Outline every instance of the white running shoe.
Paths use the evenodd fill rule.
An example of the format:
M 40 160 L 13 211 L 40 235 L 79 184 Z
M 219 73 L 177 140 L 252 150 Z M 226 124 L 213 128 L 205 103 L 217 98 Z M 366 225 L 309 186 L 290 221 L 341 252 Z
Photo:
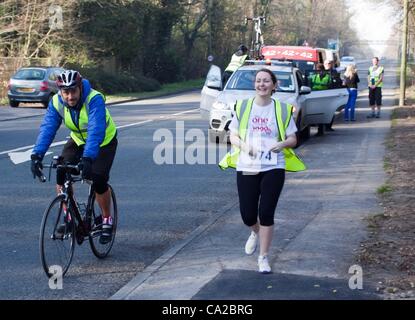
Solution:
M 252 255 L 255 251 L 257 246 L 258 240 L 258 235 L 253 231 L 252 230 L 251 234 L 248 239 L 245 246 L 245 253 L 248 255 Z
M 266 274 L 271 273 L 271 268 L 269 264 L 267 256 L 259 256 L 258 259 L 258 264 L 259 272 L 263 274 Z

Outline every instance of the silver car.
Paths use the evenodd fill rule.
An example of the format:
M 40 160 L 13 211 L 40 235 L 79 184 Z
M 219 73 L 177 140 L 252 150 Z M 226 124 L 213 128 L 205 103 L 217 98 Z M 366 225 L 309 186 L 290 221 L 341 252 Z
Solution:
M 64 71 L 64 68 L 54 67 L 23 67 L 18 70 L 11 78 L 8 85 L 8 97 L 10 106 L 16 108 L 20 102 L 40 102 L 46 107 L 54 94 L 59 91 L 55 82 L 58 74 Z
M 356 63 L 354 57 L 350 56 L 343 56 L 340 61 L 340 67 L 344 68 L 345 70 L 347 66 L 352 64 L 354 65 Z
M 267 65 L 260 63 L 242 66 L 234 72 L 222 90 L 221 70 L 218 66 L 212 65 L 206 79 L 201 95 L 200 112 L 202 118 L 207 120 L 209 124 L 209 141 L 214 142 L 225 142 L 229 141 L 228 127 L 232 118 L 232 111 L 237 100 L 249 98 L 255 96 L 254 80 L 256 72 L 260 69 L 266 67 L 274 72 L 278 80 L 277 92 L 273 96 L 286 103 L 292 104 L 295 108 L 294 117 L 299 131 L 298 138 L 302 140 L 308 139 L 311 125 L 330 124 L 337 110 L 341 110 L 347 102 L 349 92 L 344 88 L 314 91 L 307 85 L 306 78 L 297 67 L 293 67 L 291 63 L 280 62 Z

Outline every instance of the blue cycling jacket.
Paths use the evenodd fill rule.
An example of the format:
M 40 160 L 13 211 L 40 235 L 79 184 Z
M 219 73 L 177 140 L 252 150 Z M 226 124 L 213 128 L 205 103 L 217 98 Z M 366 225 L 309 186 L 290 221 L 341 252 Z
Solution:
M 97 158 L 100 148 L 101 143 L 104 141 L 106 128 L 106 114 L 105 101 L 101 95 L 97 95 L 91 99 L 89 104 L 88 123 L 88 137 L 85 144 L 83 155 L 83 157 L 88 157 L 94 160 Z M 51 100 L 49 103 L 47 110 L 40 128 L 40 132 L 33 150 L 33 153 L 43 157 L 51 145 L 62 122 L 62 118 L 53 105 Z M 84 79 L 82 81 L 82 92 L 81 103 L 84 104 L 91 90 L 91 86 L 88 80 Z M 75 110 L 69 107 L 74 122 L 78 125 L 79 121 L 79 110 Z M 63 103 L 62 97 L 59 92 L 59 100 Z

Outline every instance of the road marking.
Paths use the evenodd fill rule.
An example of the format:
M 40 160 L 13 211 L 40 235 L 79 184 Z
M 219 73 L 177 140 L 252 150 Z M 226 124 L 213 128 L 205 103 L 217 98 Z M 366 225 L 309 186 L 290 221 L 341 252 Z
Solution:
M 189 113 L 196 111 L 200 110 L 199 109 L 198 107 L 198 109 L 194 109 L 186 111 L 185 111 L 178 113 L 172 115 L 172 116 L 176 116 L 184 114 Z
M 31 146 L 26 146 L 14 149 L 1 152 L 0 151 L 0 155 L 6 154 L 13 153 L 23 150 L 32 149 L 36 146 L 34 145 L 29 145 Z M 53 143 L 52 143 L 50 147 L 53 147 L 65 144 L 66 143 L 66 139 L 65 141 L 61 141 Z
M 18 164 L 26 162 L 31 160 L 31 156 L 33 149 L 30 149 L 24 152 L 13 152 L 8 154 L 11 160 L 14 164 Z M 49 151 L 44 155 L 48 155 L 54 153 Z
M 155 120 L 147 120 L 145 121 L 139 122 L 126 125 L 116 127 L 118 128 L 116 129 L 119 129 L 135 126 L 142 124 L 153 122 Z
M 24 163 L 22 162 L 30 161 L 30 155 L 35 145 L 31 145 L 0 152 L 0 156 L 6 154 L 10 157 L 11 161 L 15 164 Z M 172 117 L 181 115 L 197 111 L 200 109 L 192 109 L 189 110 L 173 114 L 169 116 L 161 116 L 160 119 L 151 119 L 139 122 L 129 124 L 116 127 L 117 129 L 121 129 L 129 127 L 141 125 L 155 121 L 163 119 L 163 120 L 172 118 Z M 68 141 L 66 140 L 52 143 L 50 147 L 54 147 L 56 146 L 63 145 Z M 18 152 L 24 150 L 24 152 Z M 50 152 L 46 154 L 53 153 Z

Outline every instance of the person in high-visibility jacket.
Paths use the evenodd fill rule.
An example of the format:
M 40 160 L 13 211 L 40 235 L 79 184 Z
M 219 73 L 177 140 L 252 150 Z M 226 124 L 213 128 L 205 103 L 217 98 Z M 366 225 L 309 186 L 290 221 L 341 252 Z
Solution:
M 329 87 L 331 79 L 330 74 L 329 72 L 325 70 L 324 65 L 320 63 L 319 62 L 316 66 L 316 73 L 314 74 L 310 77 L 311 85 L 312 90 L 325 90 L 329 89 Z
M 274 229 L 274 217 L 277 203 L 285 181 L 285 170 L 298 171 L 305 170 L 305 165 L 295 154 L 291 148 L 297 145 L 296 133 L 297 129 L 293 117 L 293 106 L 281 102 L 271 97 L 277 87 L 277 79 L 274 73 L 265 68 L 258 71 L 255 78 L 255 87 L 256 93 L 255 97 L 247 100 L 237 101 L 234 115 L 229 127 L 231 144 L 234 150 L 226 155 L 219 165 L 223 170 L 230 167 L 237 169 L 237 183 L 241 216 L 244 223 L 251 228 L 251 233 L 245 245 L 245 254 L 253 255 L 259 241 L 260 247 L 258 261 L 258 269 L 260 273 L 267 273 L 271 272 L 268 256 Z
M 225 70 L 223 74 L 222 81 L 223 86 L 225 86 L 227 81 L 233 73 L 234 72 L 245 63 L 245 62 L 248 58 L 249 60 L 248 49 L 245 45 L 240 45 L 237 50 L 233 55 L 229 64 Z
M 379 65 L 379 58 L 375 56 L 372 60 L 372 65 L 369 69 L 368 74 L 369 100 L 369 103 L 371 107 L 372 111 L 371 115 L 366 116 L 369 118 L 380 118 L 380 111 L 382 103 L 382 91 L 384 75 L 384 67 Z
M 31 158 L 31 169 L 34 178 L 42 176 L 42 159 L 49 148 L 62 122 L 71 130 L 70 138 L 64 146 L 61 156 L 63 163 L 81 164 L 83 179 L 92 180 L 96 198 L 101 209 L 103 222 L 102 233 L 99 240 L 102 245 L 112 241 L 111 192 L 108 186 L 109 174 L 117 150 L 117 130 L 112 118 L 106 106 L 103 94 L 91 88 L 89 81 L 82 78 L 78 71 L 67 70 L 57 76 L 56 84 L 60 90 L 51 100 L 41 125 L 40 130 Z M 65 172 L 58 169 L 57 174 L 57 192 L 60 193 L 65 179 Z M 58 227 L 57 233 L 64 233 L 65 222 Z

